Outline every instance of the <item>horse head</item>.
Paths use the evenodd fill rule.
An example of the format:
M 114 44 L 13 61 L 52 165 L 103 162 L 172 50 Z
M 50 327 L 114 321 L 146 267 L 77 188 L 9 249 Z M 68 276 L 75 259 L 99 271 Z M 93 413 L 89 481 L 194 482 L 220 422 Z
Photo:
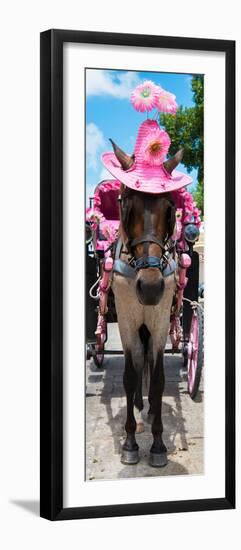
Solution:
M 162 272 L 166 249 L 166 244 L 173 233 L 175 224 L 175 206 L 169 193 L 153 194 L 134 190 L 123 185 L 121 189 L 120 212 L 120 216 L 121 224 L 120 229 L 124 241 L 131 255 L 134 259 L 135 268 L 137 272 L 136 283 L 136 291 L 139 302 L 144 305 L 157 305 L 162 297 L 165 287 L 165 279 Z M 134 156 L 127 155 L 111 140 L 115 154 L 121 165 L 124 170 L 130 169 L 134 161 Z M 183 155 L 183 150 L 179 150 L 175 156 L 164 162 L 164 168 L 171 174 L 181 160 Z
M 144 305 L 158 305 L 165 287 L 165 280 L 162 273 L 162 261 L 165 251 L 165 244 L 173 233 L 175 221 L 175 207 L 168 194 L 163 194 L 155 195 L 139 192 L 126 188 L 122 190 L 121 199 L 121 230 L 128 249 L 134 259 L 137 274 L 136 281 L 136 291 L 139 302 Z

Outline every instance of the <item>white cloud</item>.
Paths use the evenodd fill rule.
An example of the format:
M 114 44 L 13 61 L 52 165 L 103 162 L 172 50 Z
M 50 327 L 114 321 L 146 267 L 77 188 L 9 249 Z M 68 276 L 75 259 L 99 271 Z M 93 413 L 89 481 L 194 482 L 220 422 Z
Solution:
M 100 173 L 100 181 L 108 179 L 113 179 L 113 177 L 108 170 L 104 167 L 103 167 Z
M 99 155 L 99 151 L 105 147 L 105 141 L 103 133 L 98 127 L 95 123 L 89 123 L 86 127 L 86 151 L 88 167 L 93 168 L 91 169 L 97 170 L 97 159 Z
M 103 70 L 87 69 L 86 88 L 86 92 L 88 96 L 110 95 L 111 96 L 122 99 L 129 98 L 132 90 L 138 85 L 140 81 L 138 73 L 130 71 L 126 72 L 120 72 Z

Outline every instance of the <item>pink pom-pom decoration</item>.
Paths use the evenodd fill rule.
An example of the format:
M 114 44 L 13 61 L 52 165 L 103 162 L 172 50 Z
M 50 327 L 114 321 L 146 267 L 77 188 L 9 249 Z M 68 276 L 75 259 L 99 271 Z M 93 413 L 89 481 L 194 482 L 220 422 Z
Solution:
M 169 113 L 170 114 L 175 115 L 177 110 L 178 106 L 176 102 L 176 96 L 173 94 L 165 90 L 158 86 L 157 87 L 157 93 L 156 106 L 159 112 Z
M 201 219 L 201 211 L 197 208 L 196 203 L 193 199 L 192 195 L 184 188 L 179 189 L 179 190 L 172 192 L 172 197 L 174 201 L 177 206 L 177 211 L 176 215 L 177 217 L 182 210 L 182 223 L 186 224 L 187 223 L 193 223 L 199 227 L 200 227 L 202 222 Z
M 150 132 L 150 133 L 143 141 L 141 148 L 141 155 L 145 163 L 151 166 L 157 166 L 162 164 L 168 152 L 171 142 L 171 140 L 167 132 L 158 128 Z
M 87 208 L 86 211 L 86 221 L 91 224 L 91 227 L 95 230 L 100 223 L 103 218 L 103 216 L 101 212 L 98 209 L 94 208 Z
M 116 228 L 107 220 L 105 220 L 101 225 L 101 231 L 103 235 L 104 235 L 106 239 L 110 244 L 116 240 L 118 231 L 118 228 Z
M 172 237 L 172 240 L 176 241 L 180 239 L 182 234 L 182 220 L 183 212 L 182 208 L 177 208 L 176 213 L 176 221 Z
M 135 88 L 131 94 L 131 98 L 130 99 L 132 104 L 136 111 L 143 112 L 147 111 L 151 111 L 156 105 L 158 97 L 158 90 L 156 85 L 151 81 L 146 81 Z

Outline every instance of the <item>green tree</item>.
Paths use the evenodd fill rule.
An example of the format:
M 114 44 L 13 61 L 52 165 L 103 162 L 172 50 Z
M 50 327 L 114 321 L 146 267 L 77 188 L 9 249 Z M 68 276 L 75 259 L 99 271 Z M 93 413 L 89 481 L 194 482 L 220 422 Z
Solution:
M 196 190 L 193 194 L 199 208 L 204 212 L 203 203 L 203 183 L 204 179 L 203 162 L 203 120 L 204 98 L 204 84 L 202 75 L 197 75 L 192 77 L 191 83 L 193 95 L 194 106 L 186 108 L 180 107 L 177 111 L 176 116 L 165 114 L 160 114 L 160 124 L 164 126 L 170 136 L 172 141 L 170 149 L 170 155 L 173 155 L 180 147 L 184 147 L 184 154 L 183 163 L 190 173 L 193 167 L 197 169 L 197 178 L 198 182 Z

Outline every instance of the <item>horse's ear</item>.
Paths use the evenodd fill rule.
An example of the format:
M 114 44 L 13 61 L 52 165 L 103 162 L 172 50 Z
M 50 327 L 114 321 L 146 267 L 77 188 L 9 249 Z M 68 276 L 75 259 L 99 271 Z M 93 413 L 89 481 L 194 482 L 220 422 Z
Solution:
M 181 149 L 177 151 L 177 152 L 174 156 L 163 163 L 163 165 L 166 170 L 170 175 L 172 172 L 181 161 L 182 161 L 184 153 L 184 149 L 182 147 Z
M 111 143 L 116 157 L 120 163 L 124 171 L 125 170 L 130 169 L 134 162 L 134 155 L 129 155 L 122 150 L 110 137 L 109 139 Z

